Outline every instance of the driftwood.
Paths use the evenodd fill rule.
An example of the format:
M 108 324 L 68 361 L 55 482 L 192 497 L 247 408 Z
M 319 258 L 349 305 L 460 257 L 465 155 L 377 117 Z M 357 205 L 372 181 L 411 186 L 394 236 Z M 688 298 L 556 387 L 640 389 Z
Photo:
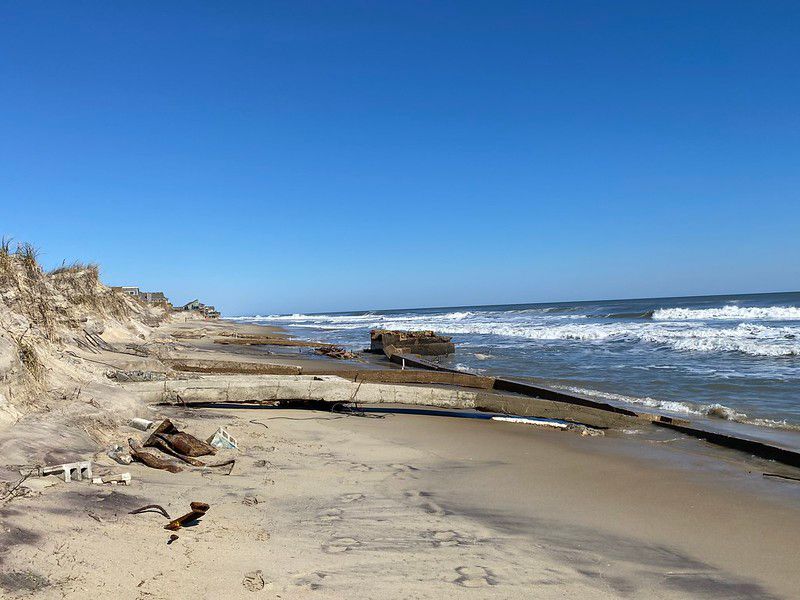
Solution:
M 129 443 L 131 450 L 131 456 L 136 460 L 152 468 L 164 470 L 174 473 L 184 470 L 174 463 L 160 457 L 154 453 L 144 449 L 135 439 L 129 438 Z
M 165 526 L 164 529 L 175 531 L 188 524 L 204 516 L 209 508 L 209 504 L 201 502 L 192 502 L 190 505 L 191 511 L 182 516 L 175 519 Z
M 216 454 L 216 449 L 208 443 L 189 434 L 181 431 L 176 428 L 169 419 L 165 419 L 154 431 L 151 435 L 144 443 L 145 447 L 152 447 L 163 448 L 164 443 L 173 451 L 184 457 L 195 457 Z

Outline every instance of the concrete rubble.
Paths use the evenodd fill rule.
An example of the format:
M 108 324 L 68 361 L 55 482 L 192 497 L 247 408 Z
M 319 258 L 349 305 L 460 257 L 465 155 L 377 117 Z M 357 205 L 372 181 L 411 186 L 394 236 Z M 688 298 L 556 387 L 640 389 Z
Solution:
M 65 482 L 69 482 L 74 479 L 79 481 L 85 478 L 92 479 L 92 465 L 90 461 L 81 461 L 77 462 L 43 467 L 38 472 L 42 476 L 57 474 L 58 475 L 63 475 Z
M 102 477 L 96 477 L 92 479 L 92 484 L 117 484 L 130 485 L 131 479 L 131 475 L 128 471 L 124 473 L 104 476 Z
M 383 353 L 387 356 L 409 354 L 436 356 L 448 355 L 455 352 L 455 346 L 451 341 L 450 337 L 440 336 L 429 330 L 423 331 L 403 331 L 374 329 L 370 333 L 370 351 L 374 353 Z

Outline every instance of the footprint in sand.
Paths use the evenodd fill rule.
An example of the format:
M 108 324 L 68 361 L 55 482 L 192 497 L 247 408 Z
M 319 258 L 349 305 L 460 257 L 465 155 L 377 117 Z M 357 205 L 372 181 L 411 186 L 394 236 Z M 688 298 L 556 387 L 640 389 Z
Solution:
M 405 474 L 409 474 L 414 472 L 419 471 L 419 469 L 410 465 L 397 463 L 394 463 L 387 466 L 394 470 L 394 475 L 397 476 Z
M 295 581 L 294 584 L 299 587 L 304 587 L 310 590 L 318 590 L 322 588 L 324 579 L 330 575 L 323 571 L 317 571 L 306 575 L 298 577 Z
M 462 566 L 455 569 L 458 575 L 453 581 L 454 584 L 464 587 L 471 588 L 475 588 L 498 585 L 498 582 L 494 574 L 488 568 L 481 566 Z
M 404 495 L 416 505 L 430 515 L 439 516 L 445 516 L 449 513 L 443 508 L 431 499 L 431 494 L 427 492 L 418 490 L 411 490 L 404 493 Z
M 351 463 L 348 470 L 352 472 L 367 472 L 372 471 L 372 467 L 362 463 Z
M 271 536 L 269 532 L 265 530 L 261 530 L 256 534 L 255 539 L 260 542 L 265 542 L 269 540 Z
M 357 502 L 365 499 L 365 495 L 361 493 L 348 493 L 350 494 L 345 494 L 339 497 L 339 502 L 344 503 L 348 503 Z
M 330 522 L 337 521 L 341 520 L 342 510 L 338 508 L 329 508 L 321 511 L 317 513 L 317 520 L 324 522 Z
M 361 546 L 361 542 L 353 538 L 347 537 L 334 537 L 320 547 L 325 552 L 331 554 L 341 553 L 350 551 Z
M 242 584 L 249 592 L 256 592 L 265 588 L 265 581 L 261 570 L 257 570 L 245 574 Z
M 473 542 L 465 536 L 453 530 L 443 530 L 441 531 L 436 530 L 432 531 L 424 532 L 423 536 L 429 539 L 433 547 L 464 546 L 472 544 Z

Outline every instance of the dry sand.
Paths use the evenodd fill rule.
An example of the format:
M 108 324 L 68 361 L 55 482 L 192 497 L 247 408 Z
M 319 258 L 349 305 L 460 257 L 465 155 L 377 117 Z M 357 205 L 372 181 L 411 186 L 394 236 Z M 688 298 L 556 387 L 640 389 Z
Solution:
M 795 543 L 800 531 L 800 515 L 789 494 L 769 500 L 759 480 L 734 467 L 698 473 L 697 465 L 666 465 L 659 455 L 637 459 L 608 445 L 608 440 L 484 421 L 392 414 L 381 420 L 296 410 L 268 409 L 180 411 L 161 412 L 202 437 L 225 425 L 242 446 L 231 476 L 200 469 L 173 474 L 134 464 L 124 470 L 100 453 L 98 472 L 130 470 L 134 479 L 130 487 L 59 483 L 34 496 L 15 500 L 3 508 L 2 584 L 8 597 L 75 598 L 311 598 L 478 598 L 636 597 L 641 598 L 792 598 L 798 583 Z M 212 508 L 196 526 L 179 531 L 179 540 L 167 545 L 166 519 L 154 513 L 129 515 L 127 511 L 150 503 L 162 504 L 173 517 L 186 511 L 191 500 L 208 502 Z

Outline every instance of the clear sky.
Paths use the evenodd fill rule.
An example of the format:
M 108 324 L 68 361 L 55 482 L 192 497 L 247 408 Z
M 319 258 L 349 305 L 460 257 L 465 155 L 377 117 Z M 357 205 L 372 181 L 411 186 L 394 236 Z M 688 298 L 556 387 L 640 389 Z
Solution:
M 162 290 L 177 304 L 198 296 L 230 315 L 789 290 L 800 289 L 800 2 L 645 2 L 348 2 L 2 2 L 0 15 L 0 232 L 40 245 L 46 265 L 77 259 L 100 262 L 105 282 Z

